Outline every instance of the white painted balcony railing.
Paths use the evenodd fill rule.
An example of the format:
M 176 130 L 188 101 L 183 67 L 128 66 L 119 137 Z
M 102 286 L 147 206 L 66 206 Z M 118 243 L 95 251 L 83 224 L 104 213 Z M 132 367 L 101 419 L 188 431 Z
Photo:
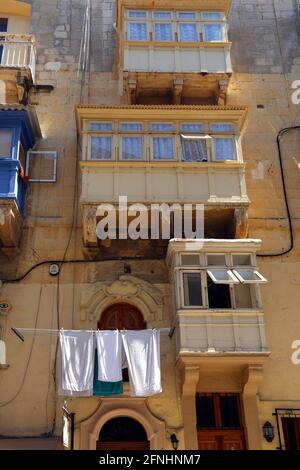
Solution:
M 27 68 L 31 70 L 31 74 L 33 82 L 35 81 L 36 55 L 36 50 L 34 36 L 30 35 L 0 33 L 0 66 L 4 68 Z

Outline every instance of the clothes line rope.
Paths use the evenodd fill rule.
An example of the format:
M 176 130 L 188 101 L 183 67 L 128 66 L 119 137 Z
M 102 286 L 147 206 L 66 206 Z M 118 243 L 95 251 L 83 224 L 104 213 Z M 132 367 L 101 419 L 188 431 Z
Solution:
M 52 335 L 50 334 L 56 335 L 60 332 L 67 331 L 72 331 L 76 332 L 81 331 L 88 331 L 93 332 L 100 331 L 96 329 L 82 330 L 74 330 L 54 329 L 46 329 L 24 328 L 19 328 L 11 327 L 11 329 L 24 343 L 25 339 L 23 335 L 24 334 L 29 334 Z M 168 335 L 171 339 L 173 335 L 175 330 L 175 326 L 171 328 L 157 328 L 161 335 Z M 125 330 L 117 330 L 120 331 L 131 331 L 133 330 L 129 330 L 123 329 Z M 151 329 L 157 329 L 155 328 L 148 328 Z M 118 329 L 114 330 L 112 331 L 118 331 L 116 330 Z

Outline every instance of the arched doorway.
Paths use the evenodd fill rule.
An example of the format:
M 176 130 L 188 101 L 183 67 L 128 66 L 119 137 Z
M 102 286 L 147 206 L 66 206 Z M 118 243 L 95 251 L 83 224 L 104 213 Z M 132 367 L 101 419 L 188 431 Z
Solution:
M 99 435 L 99 439 L 97 442 L 97 450 L 107 451 L 118 450 L 118 451 L 123 450 L 133 451 L 142 450 L 150 450 L 150 443 L 148 439 L 147 434 L 143 426 L 136 420 L 130 417 L 116 417 L 105 423 L 101 429 Z
M 109 306 L 102 314 L 100 320 L 98 323 L 98 329 L 101 330 L 140 330 L 146 328 L 146 323 L 140 310 L 134 306 L 130 304 L 124 303 L 119 303 Z M 122 372 L 123 378 L 123 382 L 129 382 L 128 368 L 124 368 Z
M 123 330 L 121 329 L 130 330 L 138 330 L 146 328 L 146 323 L 140 310 L 132 305 L 125 303 L 119 303 L 109 306 L 102 314 L 100 320 L 98 323 L 98 329 L 103 330 L 112 330 L 116 329 Z

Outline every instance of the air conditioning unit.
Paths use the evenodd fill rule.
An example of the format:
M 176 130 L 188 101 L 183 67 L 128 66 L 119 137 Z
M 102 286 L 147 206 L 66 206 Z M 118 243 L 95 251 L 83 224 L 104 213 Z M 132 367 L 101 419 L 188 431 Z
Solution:
M 57 179 L 57 151 L 31 150 L 27 152 L 26 165 L 26 175 L 30 182 L 39 183 L 55 183 Z

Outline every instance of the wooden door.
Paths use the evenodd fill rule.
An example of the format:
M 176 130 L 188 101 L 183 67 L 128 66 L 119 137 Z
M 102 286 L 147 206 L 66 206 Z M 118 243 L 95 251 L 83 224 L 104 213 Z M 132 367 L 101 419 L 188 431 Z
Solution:
M 286 450 L 300 450 L 300 418 L 294 417 L 284 417 L 286 418 L 282 418 L 282 425 Z
M 242 450 L 246 449 L 245 435 L 243 427 L 243 422 L 239 394 L 229 393 L 212 393 L 208 394 L 198 394 L 196 398 L 198 444 L 199 450 Z
M 120 303 L 111 306 L 106 309 L 101 316 L 100 320 L 98 323 L 98 329 L 103 330 L 112 330 L 116 329 L 123 330 L 140 330 L 146 328 L 146 324 L 142 315 L 140 311 L 135 307 L 129 304 L 124 303 Z

